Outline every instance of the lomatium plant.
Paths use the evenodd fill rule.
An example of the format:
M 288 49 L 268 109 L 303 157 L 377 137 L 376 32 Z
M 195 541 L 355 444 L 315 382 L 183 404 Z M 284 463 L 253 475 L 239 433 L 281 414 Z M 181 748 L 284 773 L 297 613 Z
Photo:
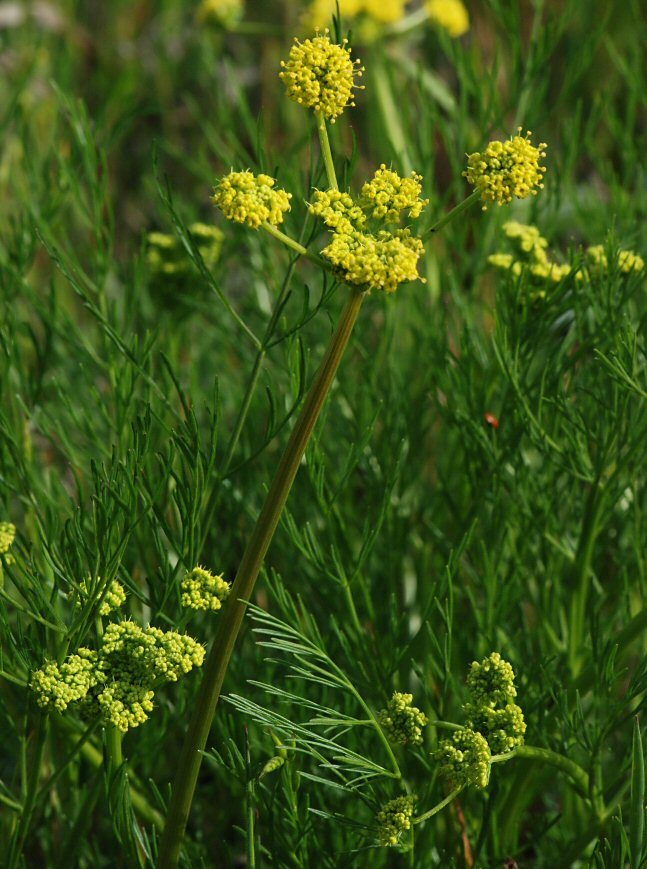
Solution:
M 647 857 L 642 716 L 647 696 L 643 477 L 647 446 L 641 202 L 632 141 L 609 143 L 639 116 L 646 85 L 638 43 L 624 54 L 607 15 L 588 40 L 568 28 L 583 10 L 568 0 L 560 27 L 543 29 L 544 3 L 513 38 L 513 10 L 449 0 L 305 0 L 297 4 L 210 0 L 137 11 L 119 0 L 105 9 L 107 50 L 77 23 L 77 9 L 63 1 L 55 14 L 12 10 L 6 65 L 12 98 L 0 94 L 6 150 L 0 158 L 0 182 L 8 214 L 0 209 L 0 481 L 0 692 L 2 851 L 6 866 L 267 867 L 409 866 L 420 867 L 582 866 L 641 869 Z M 582 90 L 602 65 L 613 81 L 608 106 Z M 576 149 L 565 131 L 582 119 L 563 104 L 574 94 L 591 109 Z M 68 97 L 50 67 L 50 54 L 95 108 Z M 576 59 L 554 88 L 555 53 L 563 38 Z

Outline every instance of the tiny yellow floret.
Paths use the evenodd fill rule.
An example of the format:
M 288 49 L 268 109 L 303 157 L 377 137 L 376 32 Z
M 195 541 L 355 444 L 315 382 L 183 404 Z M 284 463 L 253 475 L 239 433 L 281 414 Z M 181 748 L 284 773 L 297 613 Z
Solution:
M 425 7 L 431 20 L 445 29 L 452 37 L 457 38 L 461 36 L 469 30 L 469 15 L 467 10 L 461 0 L 426 0 Z
M 355 84 L 355 76 L 360 77 L 363 72 L 359 60 L 353 61 L 350 56 L 352 50 L 347 46 L 348 40 L 344 39 L 341 45 L 331 42 L 327 29 L 322 36 L 318 34 L 313 38 L 302 42 L 296 38 L 289 55 L 287 62 L 281 61 L 282 70 L 279 75 L 287 89 L 288 96 L 299 104 L 318 112 L 334 123 L 348 105 L 353 106 L 353 90 L 362 86 Z
M 198 566 L 187 572 L 181 584 L 182 594 L 181 602 L 183 606 L 197 610 L 211 611 L 215 612 L 221 609 L 222 602 L 229 596 L 231 585 L 223 579 L 222 575 L 213 575 L 204 568 Z
M 257 230 L 264 222 L 275 226 L 283 222 L 284 215 L 290 208 L 291 194 L 281 189 L 275 189 L 276 179 L 264 174 L 254 175 L 249 169 L 241 172 L 232 172 L 222 178 L 215 189 L 211 200 L 222 212 L 226 218 L 249 226 Z
M 366 26 L 370 22 L 379 25 L 394 23 L 404 17 L 407 0 L 342 0 L 340 7 L 344 20 L 360 19 L 360 35 L 363 36 L 370 32 Z M 336 0 L 313 0 L 306 13 L 304 20 L 312 27 L 323 27 L 330 22 L 337 9 Z
M 543 187 L 543 177 L 546 170 L 539 161 L 546 156 L 546 143 L 541 143 L 536 148 L 530 140 L 531 133 L 528 131 L 525 136 L 518 135 L 505 142 L 493 141 L 488 144 L 484 152 L 476 152 L 468 156 L 468 168 L 462 173 L 481 195 L 484 211 L 489 203 L 503 205 L 508 203 L 515 197 L 522 199 L 535 194 Z

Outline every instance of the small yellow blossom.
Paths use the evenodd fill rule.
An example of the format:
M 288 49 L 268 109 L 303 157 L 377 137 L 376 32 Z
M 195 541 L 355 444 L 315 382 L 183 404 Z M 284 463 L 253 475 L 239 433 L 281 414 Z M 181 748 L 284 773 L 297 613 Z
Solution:
M 411 825 L 415 801 L 415 796 L 401 796 L 386 803 L 376 815 L 376 821 L 378 828 L 377 838 L 380 847 L 397 846 L 400 842 L 402 834 L 411 829 Z
M 363 72 L 359 60 L 350 60 L 351 49 L 347 46 L 348 40 L 344 39 L 341 46 L 331 41 L 326 30 L 322 36 L 318 34 L 313 38 L 302 42 L 296 38 L 287 62 L 281 61 L 282 70 L 279 75 L 286 87 L 289 97 L 304 106 L 320 112 L 333 123 L 348 105 L 355 105 L 352 99 L 354 89 L 361 87 L 355 84 L 355 76 L 361 76 Z
M 7 522 L 0 522 L 0 555 L 5 557 L 5 562 L 10 562 L 13 560 L 11 556 L 7 554 L 14 541 L 16 533 L 16 528 L 14 524 Z
M 423 742 L 422 728 L 428 723 L 427 716 L 416 707 L 412 705 L 413 695 L 408 693 L 395 692 L 388 704 L 379 714 L 379 722 L 386 732 L 389 739 L 394 743 L 418 745 Z
M 401 212 L 408 208 L 410 218 L 418 218 L 430 200 L 420 198 L 422 177 L 413 171 L 409 177 L 404 178 L 382 164 L 376 172 L 373 179 L 362 186 L 361 197 L 366 209 L 373 217 L 389 223 L 399 222 Z
M 461 0 L 426 0 L 425 7 L 431 20 L 447 30 L 450 36 L 457 38 L 463 35 L 469 30 L 469 15 L 467 10 Z
M 638 272 L 643 270 L 645 266 L 645 263 L 642 257 L 630 250 L 621 250 L 618 255 L 618 259 L 620 270 L 624 273 L 628 273 L 632 271 Z
M 340 0 L 340 10 L 344 21 L 363 17 L 374 23 L 383 25 L 393 23 L 404 17 L 407 0 Z M 310 27 L 323 27 L 330 23 L 337 9 L 336 0 L 313 0 L 305 16 L 305 20 Z M 365 28 L 361 27 L 362 34 Z
M 348 193 L 333 189 L 323 191 L 315 190 L 312 202 L 307 205 L 310 213 L 321 218 L 328 227 L 339 230 L 362 229 L 366 226 L 366 217 L 362 209 Z
M 465 785 L 472 785 L 479 789 L 485 788 L 489 782 L 491 754 L 488 742 L 482 734 L 467 726 L 453 733 L 451 739 L 442 740 L 435 754 L 435 759 L 439 762 L 441 774 L 449 780 L 454 786 Z
M 529 253 L 535 253 L 539 250 L 545 250 L 548 245 L 548 241 L 542 237 L 538 228 L 532 225 L 523 224 L 516 221 L 508 221 L 503 224 L 504 233 L 510 238 L 518 240 L 519 245 L 522 251 Z
M 228 596 L 231 588 L 230 583 L 226 582 L 221 575 L 213 575 L 202 567 L 198 566 L 187 572 L 181 584 L 181 588 L 183 592 L 181 600 L 184 607 L 191 608 L 196 610 L 217 611 L 222 607 L 222 603 Z
M 244 5 L 243 0 L 202 0 L 197 12 L 197 19 L 200 24 L 213 24 L 220 27 L 229 28 L 233 27 L 241 21 L 244 11 Z
M 396 291 L 400 283 L 421 279 L 417 269 L 418 260 L 423 251 L 423 245 L 421 240 L 410 235 L 409 230 L 398 230 L 394 234 L 381 230 L 375 235 L 351 229 L 333 233 L 332 240 L 322 253 L 340 272 L 342 277 L 346 282 L 364 287 L 368 289 L 373 288 L 391 292 Z
M 531 133 L 527 132 L 525 137 L 518 135 L 505 142 L 493 141 L 488 144 L 484 152 L 476 152 L 468 156 L 468 168 L 462 173 L 481 195 L 485 211 L 489 202 L 501 205 L 508 203 L 515 197 L 522 199 L 535 194 L 543 187 L 543 176 L 546 170 L 539 162 L 545 155 L 546 143 L 541 143 L 536 148 L 530 140 Z
M 100 606 L 99 611 L 99 616 L 107 616 L 111 612 L 120 608 L 126 600 L 126 594 L 122 584 L 115 580 L 113 580 Z M 88 580 L 81 582 L 79 586 L 80 596 L 79 604 L 87 600 L 91 591 L 91 582 Z M 100 585 L 100 579 L 97 579 L 93 585 Z
M 265 222 L 275 226 L 283 222 L 284 215 L 290 208 L 291 194 L 281 189 L 274 189 L 276 180 L 265 174 L 254 175 L 250 170 L 239 172 L 232 172 L 222 178 L 215 189 L 211 200 L 222 212 L 227 219 L 246 224 L 255 230 Z

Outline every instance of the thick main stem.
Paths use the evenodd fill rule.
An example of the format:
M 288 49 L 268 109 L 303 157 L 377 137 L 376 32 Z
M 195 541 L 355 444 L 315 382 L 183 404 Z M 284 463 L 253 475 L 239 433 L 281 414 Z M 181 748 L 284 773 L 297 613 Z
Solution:
M 318 133 L 320 141 L 322 156 L 329 186 L 333 189 L 338 190 L 338 186 L 330 144 L 325 117 L 321 110 L 315 113 Z
M 164 831 L 159 850 L 158 869 L 170 869 L 178 864 L 181 844 L 188 818 L 205 747 L 227 669 L 249 600 L 309 440 L 337 371 L 364 298 L 364 293 L 352 290 L 319 370 L 311 387 L 280 462 L 244 554 L 227 603 L 221 615 L 218 632 L 206 662 L 203 679 L 181 753 Z

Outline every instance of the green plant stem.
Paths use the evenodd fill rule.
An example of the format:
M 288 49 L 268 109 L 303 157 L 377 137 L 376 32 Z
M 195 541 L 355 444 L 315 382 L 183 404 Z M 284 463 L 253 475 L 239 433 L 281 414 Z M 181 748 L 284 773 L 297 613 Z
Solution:
M 221 615 L 218 632 L 207 659 L 203 678 L 180 757 L 165 828 L 160 845 L 158 869 L 168 869 L 177 865 L 182 840 L 187 823 L 204 750 L 229 662 L 243 619 L 247 602 L 250 598 L 308 442 L 331 386 L 347 345 L 365 294 L 353 288 L 282 457 L 244 554 L 227 603 Z
M 329 187 L 338 191 L 338 186 L 325 118 L 321 111 L 315 112 L 316 118 L 316 123 L 321 147 L 321 151 Z
M 47 731 L 47 720 L 45 715 L 39 711 L 31 740 L 34 746 L 30 767 L 24 786 L 24 797 L 16 831 L 11 841 L 5 864 L 8 869 L 14 869 L 19 863 L 22 853 L 25 840 L 33 817 L 41 772 Z
M 268 233 L 296 252 L 305 257 L 317 265 L 323 268 L 330 269 L 330 264 L 284 233 L 276 227 L 266 222 L 261 225 Z
M 122 733 L 114 726 L 110 725 L 105 727 L 105 739 L 106 753 L 108 760 L 108 771 L 110 776 L 114 775 L 124 762 L 122 748 Z
M 467 198 L 448 212 L 447 214 L 434 224 L 424 233 L 423 238 L 438 231 L 461 214 L 478 201 L 482 199 L 479 191 L 473 191 Z
M 586 771 L 577 763 L 549 749 L 527 745 L 523 745 L 509 755 L 541 762 L 553 766 L 568 775 L 580 795 L 588 800 L 589 794 L 589 777 Z
M 438 813 L 450 803 L 460 793 L 463 788 L 462 785 L 455 789 L 444 799 L 430 810 L 412 821 L 414 825 L 421 823 Z

